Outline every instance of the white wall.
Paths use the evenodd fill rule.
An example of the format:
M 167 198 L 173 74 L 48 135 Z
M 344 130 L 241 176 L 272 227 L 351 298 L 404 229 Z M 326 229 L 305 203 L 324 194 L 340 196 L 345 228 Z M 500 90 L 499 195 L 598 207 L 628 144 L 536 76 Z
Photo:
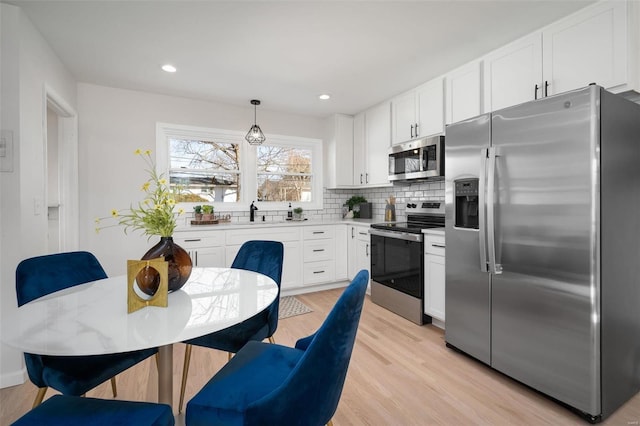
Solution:
M 46 185 L 44 148 L 46 112 L 45 86 L 56 91 L 71 107 L 76 105 L 76 82 L 26 16 L 16 7 L 2 3 L 0 7 L 1 23 L 0 29 L 1 33 L 2 109 L 2 129 L 13 132 L 14 159 L 12 172 L 0 172 L 2 194 L 0 208 L 0 315 L 3 330 L 11 324 L 8 318 L 16 308 L 15 283 L 15 269 L 21 259 L 47 253 L 47 225 L 46 206 L 41 202 L 38 210 L 34 209 L 34 201 L 47 199 L 44 190 Z M 1 344 L 0 349 L 0 388 L 21 383 L 25 380 L 21 353 Z
M 122 229 L 118 227 L 101 230 L 98 235 L 95 231 L 95 218 L 108 216 L 111 209 L 123 209 L 142 198 L 140 187 L 147 178 L 144 162 L 132 153 L 138 148 L 156 150 L 156 122 L 245 131 L 253 124 L 253 108 L 247 99 L 247 107 L 239 107 L 223 104 L 129 90 L 117 89 L 81 83 L 78 88 L 79 134 L 80 225 L 80 247 L 94 253 L 103 265 L 108 275 L 126 274 L 126 260 L 139 258 L 158 240 L 154 237 L 149 241 L 138 233 L 124 234 Z M 258 122 L 265 133 L 323 139 L 324 120 L 269 111 L 265 106 L 269 104 L 265 100 L 257 112 Z

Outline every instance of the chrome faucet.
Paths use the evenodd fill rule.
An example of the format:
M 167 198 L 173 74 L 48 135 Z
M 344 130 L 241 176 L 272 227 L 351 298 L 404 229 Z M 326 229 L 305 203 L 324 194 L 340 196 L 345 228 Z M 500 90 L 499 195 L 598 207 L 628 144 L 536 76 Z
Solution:
M 253 200 L 250 206 L 250 222 L 254 222 L 255 218 L 255 211 L 259 209 L 254 205 L 254 201 Z

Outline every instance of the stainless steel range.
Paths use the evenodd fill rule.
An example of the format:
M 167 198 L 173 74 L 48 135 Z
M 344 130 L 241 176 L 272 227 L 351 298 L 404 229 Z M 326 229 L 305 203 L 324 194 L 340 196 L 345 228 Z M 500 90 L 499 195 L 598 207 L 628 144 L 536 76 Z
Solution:
M 371 224 L 371 301 L 417 324 L 431 323 L 431 317 L 424 314 L 423 302 L 424 294 L 424 260 L 423 229 L 434 228 L 444 228 L 445 219 L 444 201 L 409 201 L 406 207 L 407 218 L 405 222 Z

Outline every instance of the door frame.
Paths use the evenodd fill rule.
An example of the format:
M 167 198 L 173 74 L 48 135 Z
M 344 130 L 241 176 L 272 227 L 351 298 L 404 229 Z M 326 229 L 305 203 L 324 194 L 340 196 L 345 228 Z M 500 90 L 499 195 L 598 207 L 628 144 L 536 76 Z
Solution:
M 59 209 L 59 224 L 60 228 L 59 239 L 59 251 L 70 251 L 77 250 L 79 246 L 79 188 L 78 165 L 78 123 L 77 112 L 66 100 L 50 87 L 45 84 L 44 89 L 43 114 L 43 125 L 44 175 L 44 190 L 45 198 L 48 194 L 47 151 L 47 109 L 54 111 L 58 118 L 58 167 L 60 204 Z

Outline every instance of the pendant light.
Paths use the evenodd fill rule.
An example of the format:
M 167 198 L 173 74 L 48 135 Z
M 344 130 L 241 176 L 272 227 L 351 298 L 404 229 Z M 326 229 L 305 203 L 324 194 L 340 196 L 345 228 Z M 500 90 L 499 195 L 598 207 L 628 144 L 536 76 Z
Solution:
M 263 133 L 260 128 L 256 123 L 256 111 L 257 105 L 261 105 L 259 100 L 251 100 L 251 104 L 254 105 L 254 125 L 250 129 L 245 138 L 249 144 L 254 145 L 259 145 L 263 143 L 266 139 Z

